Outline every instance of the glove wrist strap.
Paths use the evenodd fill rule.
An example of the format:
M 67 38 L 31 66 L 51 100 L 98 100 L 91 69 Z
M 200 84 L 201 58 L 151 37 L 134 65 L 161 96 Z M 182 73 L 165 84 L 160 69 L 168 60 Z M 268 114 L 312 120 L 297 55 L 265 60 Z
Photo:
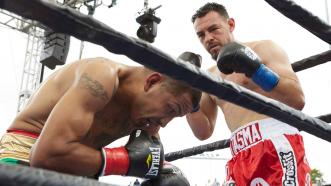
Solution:
M 252 79 L 255 83 L 261 87 L 264 91 L 270 91 L 277 85 L 279 81 L 279 77 L 277 73 L 274 72 L 266 66 L 262 64 L 260 66 L 254 74 L 253 73 Z
M 117 148 L 102 148 L 102 152 L 103 162 L 102 171 L 100 172 L 100 176 L 113 175 L 126 175 L 128 171 L 129 165 L 129 158 L 127 150 L 126 151 L 125 147 L 119 147 Z

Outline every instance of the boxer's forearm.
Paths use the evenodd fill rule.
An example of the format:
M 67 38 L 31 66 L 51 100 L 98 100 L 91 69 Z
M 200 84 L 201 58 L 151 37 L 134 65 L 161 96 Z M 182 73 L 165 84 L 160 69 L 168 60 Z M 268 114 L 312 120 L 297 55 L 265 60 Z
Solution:
M 203 140 L 208 139 L 211 135 L 213 132 L 214 127 L 214 123 L 211 122 L 207 116 L 200 111 L 201 112 L 199 112 L 188 114 L 186 116 L 187 121 L 193 133 L 198 139 Z
M 214 130 L 215 125 L 217 116 L 217 106 L 215 102 L 208 94 L 204 93 L 203 94 L 200 103 L 200 109 L 197 111 L 186 115 L 187 120 L 192 131 L 197 138 L 201 140 L 205 140 L 211 136 Z
M 302 110 L 305 104 L 305 98 L 299 83 L 295 78 L 290 78 L 282 75 L 277 86 L 271 91 L 267 93 L 266 92 L 266 96 L 271 97 L 274 99 L 286 104 L 289 106 L 294 108 L 298 110 Z
M 31 166 L 52 170 L 58 171 L 60 172 L 83 176 L 93 176 L 97 175 L 100 170 L 102 164 L 102 160 L 101 151 L 91 148 L 85 145 L 79 143 L 73 142 L 65 145 L 65 149 L 55 152 L 50 152 L 36 153 L 32 150 L 30 158 L 30 162 Z

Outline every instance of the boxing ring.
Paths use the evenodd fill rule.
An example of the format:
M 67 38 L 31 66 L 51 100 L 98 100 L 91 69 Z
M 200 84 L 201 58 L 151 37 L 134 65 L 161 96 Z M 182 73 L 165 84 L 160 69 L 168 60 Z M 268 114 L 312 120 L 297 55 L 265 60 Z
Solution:
M 316 117 L 312 117 L 292 108 L 284 104 L 251 91 L 219 77 L 215 77 L 208 72 L 188 63 L 182 63 L 144 41 L 131 37 L 119 32 L 91 17 L 82 14 L 70 8 L 52 4 L 41 0 L 0 0 L 0 8 L 7 10 L 29 19 L 35 20 L 49 27 L 56 32 L 67 34 L 75 37 L 83 41 L 87 41 L 102 46 L 112 53 L 124 55 L 136 62 L 158 72 L 165 74 L 179 80 L 183 81 L 200 90 L 216 96 L 219 98 L 259 113 L 264 114 L 325 140 L 331 143 L 331 126 L 327 123 L 331 123 L 331 113 Z M 0 183 L 6 183 L 6 185 L 50 185 L 108 185 L 84 178 L 71 176 L 50 171 L 26 167 L 0 165 Z M 269 4 L 289 18 L 303 27 L 327 43 L 331 44 L 331 27 L 315 16 L 290 0 L 264 0 Z M 229 139 L 217 141 L 216 142 L 174 152 L 165 155 L 166 160 L 171 161 L 184 157 L 195 155 L 205 152 L 229 147 Z M 331 50 L 291 63 L 295 72 L 307 69 L 327 62 L 331 60 Z

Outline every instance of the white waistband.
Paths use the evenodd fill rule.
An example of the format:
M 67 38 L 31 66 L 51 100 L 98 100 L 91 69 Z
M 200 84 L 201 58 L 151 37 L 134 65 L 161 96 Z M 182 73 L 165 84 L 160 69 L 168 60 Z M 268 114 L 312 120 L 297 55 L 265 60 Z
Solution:
M 237 154 L 240 151 L 248 148 L 266 139 L 270 139 L 273 137 L 278 136 L 284 134 L 295 134 L 299 133 L 298 129 L 295 128 L 287 124 L 272 118 L 268 118 L 264 119 L 251 122 L 245 125 L 240 127 L 234 131 L 231 135 L 230 144 L 230 148 L 233 155 Z

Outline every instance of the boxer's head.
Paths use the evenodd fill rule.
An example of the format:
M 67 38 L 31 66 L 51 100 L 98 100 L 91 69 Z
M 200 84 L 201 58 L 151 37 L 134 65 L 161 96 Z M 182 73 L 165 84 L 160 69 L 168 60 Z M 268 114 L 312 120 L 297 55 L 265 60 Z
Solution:
M 164 126 L 175 117 L 183 116 L 195 109 L 199 104 L 201 97 L 201 91 L 195 89 L 183 82 L 173 79 L 168 76 L 153 71 L 149 71 L 147 77 L 145 78 L 143 94 L 138 95 L 136 100 L 133 106 L 133 118 L 138 126 L 144 126 L 149 125 L 149 127 Z M 187 58 L 187 54 L 185 58 L 181 57 L 182 60 L 188 61 L 194 58 Z
M 233 32 L 235 28 L 235 21 L 233 18 L 229 17 L 228 13 L 226 9 L 223 5 L 213 2 L 209 2 L 197 10 L 195 14 L 192 16 L 192 20 L 196 34 L 201 43 L 207 51 L 211 54 L 212 58 L 216 60 L 218 54 L 222 47 L 230 42 L 234 41 L 234 37 Z

